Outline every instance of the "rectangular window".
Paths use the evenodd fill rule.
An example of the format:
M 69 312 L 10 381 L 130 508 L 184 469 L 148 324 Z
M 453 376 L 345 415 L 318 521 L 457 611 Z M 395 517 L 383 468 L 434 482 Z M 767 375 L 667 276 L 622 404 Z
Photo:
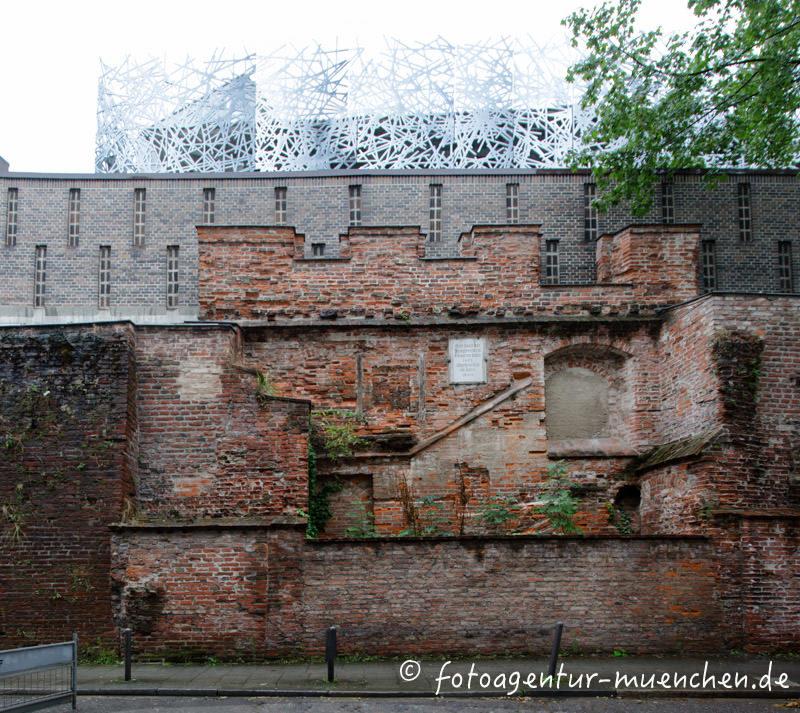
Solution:
M 140 247 L 144 245 L 145 237 L 145 222 L 146 192 L 144 188 L 137 188 L 134 192 L 134 213 L 133 236 L 133 246 Z
M 429 242 L 440 242 L 442 238 L 442 225 L 441 204 L 442 184 L 430 184 L 430 211 Z
M 34 293 L 34 307 L 43 307 L 45 303 L 46 259 L 46 246 L 36 246 L 35 251 Z
M 705 291 L 710 291 L 716 289 L 717 285 L 716 273 L 715 244 L 714 240 L 703 240 L 701 244 L 702 275 L 703 279 L 703 286 Z
M 69 193 L 68 216 L 68 247 L 77 247 L 79 239 L 80 213 L 80 189 L 70 189 Z
M 9 188 L 7 196 L 6 236 L 6 246 L 12 246 L 16 245 L 17 229 L 17 216 L 18 192 L 18 188 Z
M 108 309 L 110 305 L 110 246 L 100 246 L 99 251 L 98 286 L 98 309 Z
M 316 256 L 319 257 L 324 256 L 325 250 L 325 243 L 312 243 L 312 256 Z
M 203 188 L 203 207 L 202 224 L 213 224 L 215 217 L 215 188 Z
M 780 292 L 793 292 L 792 258 L 791 247 L 791 242 L 787 241 L 779 241 L 778 246 L 779 285 Z
M 750 184 L 746 183 L 738 183 L 738 211 L 739 219 L 740 241 L 745 242 L 749 242 L 752 237 L 751 214 L 751 199 Z
M 662 223 L 667 224 L 674 224 L 674 198 L 673 183 L 661 183 L 661 205 Z
M 276 225 L 285 225 L 287 220 L 287 187 L 275 187 L 275 221 Z
M 168 309 L 174 309 L 178 307 L 179 275 L 179 266 L 178 262 L 179 252 L 179 246 L 167 246 L 167 282 L 166 305 Z
M 558 240 L 547 240 L 545 244 L 545 284 L 559 284 L 559 279 L 558 243 Z
M 596 198 L 596 184 L 592 183 L 585 183 L 584 186 L 584 229 L 584 237 L 585 241 L 595 241 L 598 236 L 598 225 L 597 210 L 593 203 Z
M 517 224 L 519 221 L 519 185 L 515 183 L 506 184 L 506 205 L 507 223 L 512 224 Z
M 361 226 L 361 185 L 351 185 L 349 188 L 349 224 L 352 226 Z

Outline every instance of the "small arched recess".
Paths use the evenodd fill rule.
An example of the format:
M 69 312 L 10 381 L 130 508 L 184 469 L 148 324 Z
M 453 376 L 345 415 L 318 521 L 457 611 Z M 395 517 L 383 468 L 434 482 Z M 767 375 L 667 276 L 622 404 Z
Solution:
M 548 452 L 555 455 L 630 455 L 634 453 L 633 443 L 637 440 L 633 420 L 633 396 L 629 370 L 630 355 L 612 347 L 594 344 L 579 344 L 562 348 L 545 357 L 545 419 Z

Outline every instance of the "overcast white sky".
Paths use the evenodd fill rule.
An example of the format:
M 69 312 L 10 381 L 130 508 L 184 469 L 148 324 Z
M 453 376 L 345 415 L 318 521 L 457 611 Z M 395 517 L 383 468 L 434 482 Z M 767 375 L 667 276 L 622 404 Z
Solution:
M 505 36 L 533 37 L 541 44 L 557 42 L 566 33 L 559 21 L 581 5 L 594 5 L 596 0 L 369 0 L 216 0 L 136 0 L 127 4 L 92 0 L 32 0 L 16 2 L 0 1 L 0 155 L 10 162 L 12 172 L 93 172 L 97 90 L 101 57 L 106 64 L 116 64 L 129 54 L 141 60 L 156 56 L 179 61 L 187 56 L 205 60 L 216 48 L 235 53 L 267 53 L 286 44 L 302 47 L 315 43 L 372 46 L 391 36 L 407 42 L 430 40 L 440 35 L 455 45 Z M 645 0 L 644 24 L 650 27 L 662 24 L 667 30 L 688 26 L 691 16 L 683 0 Z

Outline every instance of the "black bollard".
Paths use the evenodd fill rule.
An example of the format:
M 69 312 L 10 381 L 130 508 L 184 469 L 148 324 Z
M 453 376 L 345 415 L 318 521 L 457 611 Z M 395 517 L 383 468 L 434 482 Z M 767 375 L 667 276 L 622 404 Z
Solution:
M 131 679 L 131 628 L 125 628 L 123 632 L 124 638 L 124 663 L 125 667 L 124 680 L 129 682 Z
M 551 677 L 555 675 L 557 659 L 559 654 L 560 644 L 563 628 L 563 622 L 558 622 L 555 628 L 553 645 L 548 672 Z
M 326 633 L 325 657 L 327 664 L 327 678 L 328 682 L 334 682 L 334 664 L 336 656 L 336 627 L 330 626 Z

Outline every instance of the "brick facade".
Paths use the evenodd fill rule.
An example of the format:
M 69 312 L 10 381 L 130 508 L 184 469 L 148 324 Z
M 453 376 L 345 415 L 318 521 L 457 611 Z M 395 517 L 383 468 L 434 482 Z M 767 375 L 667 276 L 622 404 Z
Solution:
M 0 318 L 13 323 L 30 320 L 135 318 L 139 320 L 179 321 L 198 312 L 198 252 L 196 226 L 203 223 L 203 189 L 215 189 L 214 225 L 275 225 L 275 188 L 287 188 L 286 224 L 300 236 L 302 255 L 312 257 L 312 243 L 325 245 L 324 257 L 338 257 L 349 225 L 349 186 L 361 185 L 361 226 L 399 226 L 418 231 L 424 244 L 429 230 L 429 184 L 442 184 L 442 243 L 424 245 L 429 258 L 459 254 L 459 239 L 477 226 L 506 224 L 506 183 L 519 184 L 519 224 L 541 226 L 533 248 L 543 263 L 547 241 L 558 241 L 559 280 L 563 284 L 595 283 L 595 245 L 584 238 L 583 185 L 590 176 L 556 171 L 498 173 L 482 171 L 420 172 L 341 171 L 318 174 L 155 175 L 149 176 L 0 174 L 0 227 L 3 233 L 0 248 Z M 778 242 L 791 244 L 793 288 L 796 292 L 800 266 L 800 238 L 795 218 L 800 192 L 796 176 L 747 172 L 733 175 L 709 192 L 696 174 L 679 175 L 674 182 L 674 223 L 701 225 L 701 240 L 713 241 L 717 290 L 781 291 Z M 44 315 L 33 312 L 34 252 L 39 245 L 48 247 Z M 179 246 L 179 310 L 166 309 L 167 247 Z M 739 233 L 737 185 L 743 181 L 751 186 L 752 240 L 742 243 Z M 110 247 L 110 308 L 98 310 L 99 248 Z M 598 218 L 598 234 L 613 233 L 634 222 L 624 209 L 616 208 Z M 6 199 L 10 188 L 17 189 L 16 245 L 5 246 Z M 143 245 L 134 246 L 134 192 L 144 188 Z M 70 191 L 81 191 L 77 244 L 70 247 Z M 639 222 L 662 223 L 658 189 L 654 210 Z M 697 281 L 702 282 L 697 259 Z
M 98 325 L 3 329 L 6 447 L 18 455 L 3 463 L 3 532 L 25 573 L 3 592 L 4 644 L 67 634 L 75 617 L 95 617 L 84 634 L 111 640 L 118 627 L 132 625 L 140 655 L 252 658 L 318 653 L 325 626 L 339 624 L 343 651 L 362 654 L 543 653 L 554 618 L 567 621 L 567 644 L 584 650 L 705 651 L 735 648 L 792 650 L 798 643 L 798 551 L 800 419 L 800 314 L 797 295 L 701 294 L 694 276 L 704 227 L 636 225 L 605 236 L 591 246 L 598 279 L 591 286 L 542 285 L 538 245 L 546 226 L 523 223 L 515 227 L 477 226 L 462 235 L 456 256 L 432 260 L 418 228 L 351 228 L 337 260 L 310 260 L 294 227 L 199 227 L 197 304 L 203 317 L 228 321 L 165 326 Z M 593 434 L 548 433 L 548 412 L 558 375 L 588 375 L 601 385 L 603 426 Z M 579 536 L 553 536 L 539 510 L 549 469 L 563 459 L 578 503 Z M 316 445 L 308 414 L 330 408 L 358 411 L 356 432 L 363 440 L 350 458 L 330 458 Z M 319 482 L 345 486 L 331 497 L 332 518 L 318 541 L 304 538 L 309 502 L 310 443 Z M 452 379 L 451 341 L 469 339 L 483 345 L 485 378 Z M 440 536 L 390 540 L 408 526 L 402 487 L 413 494 L 419 516 Z M 490 498 L 510 497 L 518 507 L 509 521 L 494 526 L 479 514 Z M 377 538 L 341 539 L 360 512 L 370 514 Z M 77 449 L 98 439 L 114 443 L 108 459 L 80 460 Z M 68 565 L 87 568 L 62 572 L 51 564 L 71 538 L 84 545 Z M 25 512 L 32 544 L 14 536 L 17 512 Z M 45 618 L 52 600 L 74 597 L 56 617 Z M 77 518 L 58 519 L 62 501 Z M 15 482 L 30 482 L 18 502 Z M 105 505 L 99 518 L 92 510 L 101 496 Z M 88 577 L 92 589 L 73 593 Z

